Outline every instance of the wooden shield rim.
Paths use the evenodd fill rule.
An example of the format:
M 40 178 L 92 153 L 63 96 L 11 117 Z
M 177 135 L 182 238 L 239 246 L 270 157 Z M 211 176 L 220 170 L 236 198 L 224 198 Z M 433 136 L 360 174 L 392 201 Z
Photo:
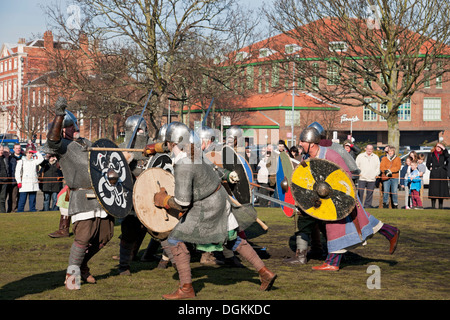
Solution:
M 145 227 L 155 233 L 161 234 L 170 232 L 180 220 L 171 215 L 167 214 L 167 210 L 163 208 L 159 208 L 154 205 L 153 195 L 158 192 L 160 187 L 164 187 L 169 195 L 173 195 L 175 186 L 174 176 L 169 172 L 161 168 L 155 167 L 157 168 L 149 168 L 144 171 L 137 177 L 133 190 L 133 201 L 134 209 L 138 218 Z M 162 222 L 164 218 L 168 218 L 167 227 L 166 229 L 157 229 L 155 225 L 151 225 L 146 217 L 150 215 L 155 215 L 156 219 Z M 155 179 L 150 179 L 146 176 L 151 173 L 154 175 L 159 174 L 166 179 L 159 180 L 160 186 L 156 183 Z M 147 203 L 146 209 L 142 210 L 139 204 L 141 200 Z M 140 199 L 140 193 L 143 193 L 143 199 Z M 145 184 L 145 182 L 151 183 L 151 185 Z M 140 191 L 137 190 L 141 187 Z
M 94 184 L 92 180 L 91 164 L 91 160 L 92 152 L 102 152 L 100 151 L 89 151 L 89 167 L 88 165 L 89 176 L 92 188 L 97 199 L 101 206 L 107 213 L 116 218 L 120 219 L 124 218 L 130 213 L 132 209 L 132 205 L 128 206 L 128 210 L 124 210 L 126 214 L 122 215 L 113 214 L 108 210 L 100 199 L 99 195 L 97 194 L 97 190 L 95 189 Z M 132 174 L 127 162 L 122 152 L 118 152 L 120 155 L 123 162 L 124 162 L 127 173 L 127 176 L 132 177 Z M 111 143 L 115 148 L 119 147 L 112 141 L 108 139 L 102 138 L 101 138 L 97 140 L 92 144 L 92 147 L 95 147 L 99 142 L 103 141 L 107 141 Z M 133 188 L 127 192 L 131 192 L 131 201 L 133 197 L 132 191 L 133 193 Z
M 278 164 L 277 171 L 277 182 L 276 187 L 278 195 L 279 200 L 295 205 L 295 200 L 293 196 L 292 196 L 290 180 L 292 175 L 294 171 L 294 167 L 291 160 L 290 162 L 292 171 L 290 174 L 286 173 L 282 161 L 282 157 L 288 157 L 288 161 L 291 158 L 285 153 L 280 153 L 280 155 L 277 164 Z M 282 209 L 287 217 L 292 217 L 295 213 L 293 208 L 281 205 Z M 288 191 L 284 194 L 280 185 L 285 176 L 288 180 Z M 280 170 L 283 172 L 283 179 L 281 180 L 278 179 Z
M 355 205 L 356 207 L 357 198 L 356 189 L 354 185 L 353 181 L 348 175 L 340 166 L 333 162 L 326 159 L 316 158 L 310 158 L 303 161 L 306 161 L 304 162 L 317 161 L 322 161 L 327 162 L 331 164 L 337 168 L 334 172 L 338 170 L 339 170 L 347 176 L 349 184 L 353 192 L 354 196 L 355 197 L 348 196 L 354 199 Z M 341 217 L 334 219 L 324 219 L 319 217 L 315 215 L 313 215 L 308 212 L 309 208 L 304 208 L 300 202 L 294 197 L 293 197 L 295 201 L 295 204 L 302 209 L 302 211 L 306 213 L 312 217 L 323 221 L 338 221 L 344 219 L 353 211 L 354 207 L 355 206 L 353 206 L 346 211 Z M 295 173 L 296 175 L 296 171 L 300 169 L 302 165 L 300 163 L 295 170 L 293 172 L 291 178 L 291 185 L 294 184 L 293 180 Z
M 251 203 L 252 199 L 251 200 L 252 195 L 250 182 L 249 178 L 247 174 L 247 170 L 245 164 L 244 166 L 244 161 L 245 161 L 252 175 L 252 179 L 253 178 L 253 174 L 251 169 L 247 161 L 241 156 L 231 147 L 227 145 L 224 145 L 222 149 L 222 162 L 223 160 L 223 151 L 226 147 L 227 148 L 233 152 L 240 163 L 237 164 L 241 165 L 245 174 L 245 181 L 248 186 L 249 194 L 249 196 L 250 198 L 248 203 Z M 241 183 L 244 181 L 243 178 L 244 177 L 239 177 Z

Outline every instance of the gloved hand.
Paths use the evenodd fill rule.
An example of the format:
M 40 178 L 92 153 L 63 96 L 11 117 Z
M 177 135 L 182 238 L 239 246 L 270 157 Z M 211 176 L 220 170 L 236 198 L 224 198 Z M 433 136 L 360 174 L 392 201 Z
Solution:
M 153 155 L 157 153 L 164 153 L 165 151 L 163 145 L 163 143 L 154 143 L 145 146 L 143 153 L 144 156 L 148 156 Z
M 161 187 L 159 192 L 154 195 L 154 203 L 156 207 L 165 207 L 167 206 L 167 202 L 170 197 L 164 187 Z
M 65 116 L 65 110 L 67 107 L 67 101 L 65 98 L 61 97 L 59 97 L 55 104 L 55 112 L 57 116 Z
M 19 189 L 22 187 L 22 183 L 19 183 L 17 184 Z
M 230 171 L 229 178 L 229 182 L 234 184 L 240 181 L 238 174 L 234 171 L 232 171 L 231 173 Z

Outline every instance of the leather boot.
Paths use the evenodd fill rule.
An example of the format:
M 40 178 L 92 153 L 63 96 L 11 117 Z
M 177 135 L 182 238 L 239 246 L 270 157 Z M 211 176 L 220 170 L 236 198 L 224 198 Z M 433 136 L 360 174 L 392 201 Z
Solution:
M 127 242 L 122 239 L 121 238 L 119 253 L 120 253 L 119 260 L 119 265 L 118 270 L 120 275 L 131 275 L 130 267 L 132 259 L 133 259 L 133 250 L 134 244 L 132 243 Z
M 283 260 L 284 263 L 293 264 L 306 264 L 307 262 L 307 251 L 305 250 L 300 251 L 298 248 L 294 257 L 286 259 Z
M 257 272 L 260 275 L 261 285 L 259 289 L 259 290 L 264 291 L 269 291 L 272 287 L 277 275 L 272 272 L 266 267 L 265 266 Z
M 173 257 L 174 262 L 176 263 L 177 271 L 179 276 L 180 284 L 181 284 L 177 290 L 171 294 L 163 295 L 163 299 L 183 299 L 188 298 L 195 297 L 195 293 L 192 287 L 192 279 L 190 263 L 190 253 L 186 246 L 183 242 L 179 242 L 174 246 L 170 246 L 169 248 Z
M 69 237 L 69 232 L 70 218 L 67 216 L 65 216 L 61 215 L 60 219 L 59 228 L 58 230 L 52 233 L 48 234 L 49 237 L 54 238 L 58 238 Z
M 88 265 L 83 266 L 83 264 L 80 268 L 81 274 L 81 279 L 86 282 L 92 284 L 96 284 L 96 280 L 90 273 L 90 269 L 86 266 Z
M 170 294 L 163 295 L 162 297 L 167 300 L 176 300 L 193 298 L 196 296 L 193 288 L 192 283 L 186 283 L 182 285 L 184 286 L 180 286 L 177 290 Z

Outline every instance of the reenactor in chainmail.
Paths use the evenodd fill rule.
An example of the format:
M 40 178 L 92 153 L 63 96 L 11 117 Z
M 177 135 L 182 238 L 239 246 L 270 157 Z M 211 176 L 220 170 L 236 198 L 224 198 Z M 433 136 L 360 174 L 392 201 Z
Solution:
M 47 143 L 43 148 L 49 153 L 59 156 L 61 169 L 66 183 L 70 190 L 70 196 L 68 214 L 71 218 L 73 225 L 74 241 L 70 249 L 69 264 L 67 271 L 65 284 L 67 289 L 80 289 L 77 279 L 81 276 L 83 280 L 89 283 L 96 283 L 95 279 L 90 273 L 88 262 L 99 250 L 109 242 L 113 235 L 114 218 L 105 211 L 95 196 L 91 183 L 89 171 L 89 161 L 87 149 L 93 144 L 88 140 L 79 137 L 79 130 L 76 124 L 76 119 L 72 113 L 67 110 L 67 100 L 61 97 L 57 101 L 55 107 L 55 117 L 47 135 Z
M 130 268 L 130 262 L 137 258 L 137 253 L 148 231 L 138 218 L 135 211 L 133 210 L 121 221 L 121 227 L 119 265 L 118 270 L 120 275 L 131 275 Z M 138 115 L 134 115 L 127 118 L 125 122 L 125 138 L 118 148 L 126 148 L 128 147 L 136 149 L 145 149 L 148 145 L 152 145 L 153 141 L 149 136 L 146 121 Z M 140 150 L 139 152 L 123 152 L 132 173 L 134 182 L 137 178 L 146 168 L 150 157 Z M 147 248 L 140 261 L 154 261 L 157 259 L 154 255 L 160 246 L 160 242 L 152 238 L 151 239 Z M 168 259 L 166 255 L 166 259 L 162 259 L 159 267 L 167 267 Z M 135 131 L 135 137 L 132 136 Z M 117 259 L 116 255 L 114 258 Z
M 222 186 L 221 180 L 211 166 L 203 161 L 203 157 L 198 136 L 185 125 L 178 122 L 172 122 L 167 129 L 166 136 L 167 145 L 173 155 L 175 186 L 174 195 L 169 195 L 164 187 L 154 195 L 154 202 L 157 207 L 163 207 L 167 209 L 176 209 L 180 220 L 171 232 L 168 238 L 169 245 L 176 264 L 180 282 L 177 290 L 171 294 L 163 295 L 163 299 L 182 299 L 195 297 L 195 292 L 192 285 L 192 278 L 190 264 L 190 254 L 185 243 L 199 244 L 203 245 L 214 244 L 221 246 L 226 243 L 228 248 L 238 252 L 240 256 L 248 261 L 259 272 L 261 283 L 260 290 L 270 290 L 276 277 L 266 266 L 246 240 L 239 237 L 236 231 L 240 224 L 231 212 L 231 207 L 227 193 Z
M 240 262 L 238 257 L 234 253 L 233 251 L 228 249 L 224 245 L 223 249 L 223 253 L 225 261 L 220 260 L 211 252 L 203 252 L 200 261 L 201 264 L 210 265 L 223 265 L 225 264 L 232 267 L 243 267 L 242 263 Z M 217 143 L 220 132 L 211 128 L 207 126 L 202 126 L 197 132 L 200 139 L 202 151 L 206 154 L 213 151 L 221 151 L 222 146 Z M 219 176 L 222 180 L 228 183 L 236 183 L 239 179 L 238 175 L 234 171 L 230 171 L 215 164 L 211 163 L 205 159 L 206 162 L 211 164 Z

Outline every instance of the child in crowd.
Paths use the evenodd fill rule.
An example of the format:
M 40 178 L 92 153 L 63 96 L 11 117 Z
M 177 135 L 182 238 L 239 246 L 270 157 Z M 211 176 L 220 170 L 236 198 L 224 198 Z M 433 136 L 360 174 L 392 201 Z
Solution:
M 422 180 L 422 187 L 420 191 L 420 198 L 423 203 L 423 190 L 424 188 L 423 177 L 427 169 L 425 161 L 425 154 L 421 153 L 419 154 L 418 155 L 418 160 L 417 158 L 418 168 L 419 174 Z
M 422 202 L 420 196 L 420 191 L 422 187 L 422 180 L 420 176 L 418 168 L 418 164 L 416 161 L 412 161 L 411 164 L 411 173 L 407 180 L 408 180 L 412 201 L 412 207 L 415 209 L 423 209 Z
M 405 164 L 402 168 L 400 172 L 400 184 L 401 188 L 404 188 L 405 194 L 405 209 L 410 209 L 411 205 L 411 199 L 409 190 L 408 177 L 410 176 L 411 170 L 411 165 L 412 159 L 409 155 L 405 160 Z

